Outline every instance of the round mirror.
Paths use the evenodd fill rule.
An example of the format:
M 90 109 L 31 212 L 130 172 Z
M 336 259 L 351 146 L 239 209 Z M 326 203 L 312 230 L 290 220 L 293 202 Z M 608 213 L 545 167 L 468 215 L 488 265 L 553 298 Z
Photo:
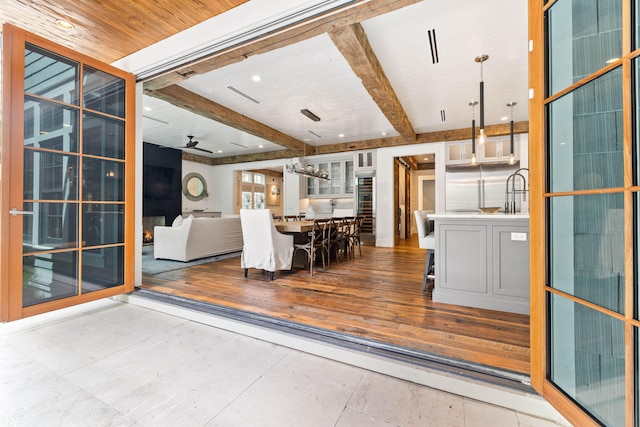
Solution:
M 194 201 L 198 201 L 208 196 L 207 189 L 206 181 L 200 174 L 196 173 L 188 173 L 184 178 L 182 184 L 184 194 L 189 200 Z

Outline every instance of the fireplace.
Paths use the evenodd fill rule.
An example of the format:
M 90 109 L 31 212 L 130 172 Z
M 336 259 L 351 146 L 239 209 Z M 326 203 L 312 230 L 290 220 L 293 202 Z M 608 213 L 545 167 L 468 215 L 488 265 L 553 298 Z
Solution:
M 153 244 L 153 234 L 155 226 L 165 226 L 165 216 L 146 216 L 142 218 L 143 230 L 143 244 Z

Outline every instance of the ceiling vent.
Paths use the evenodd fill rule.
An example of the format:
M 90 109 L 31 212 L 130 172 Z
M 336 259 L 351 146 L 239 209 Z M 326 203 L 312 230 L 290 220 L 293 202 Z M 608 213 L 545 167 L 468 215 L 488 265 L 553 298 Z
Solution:
M 446 114 L 445 110 L 440 110 L 441 120 L 443 122 L 447 121 L 446 120 Z
M 431 29 L 427 31 L 427 32 L 429 40 L 430 49 L 432 62 L 433 64 L 437 64 L 439 63 L 439 59 L 438 48 L 436 38 L 436 31 L 435 29 Z
M 257 104 L 260 104 L 260 101 L 259 101 L 243 92 L 234 87 L 230 85 L 228 85 L 227 88 L 232 91 L 241 96 Z
M 300 112 L 304 115 L 310 119 L 315 122 L 317 122 L 321 120 L 318 116 L 309 110 L 307 109 L 302 109 Z
M 245 146 L 241 144 L 233 142 L 230 142 L 230 144 L 243 148 L 247 149 L 250 147 L 246 146 Z
M 321 138 L 323 137 L 318 134 L 310 130 L 308 130 L 308 132 L 315 136 L 319 138 Z

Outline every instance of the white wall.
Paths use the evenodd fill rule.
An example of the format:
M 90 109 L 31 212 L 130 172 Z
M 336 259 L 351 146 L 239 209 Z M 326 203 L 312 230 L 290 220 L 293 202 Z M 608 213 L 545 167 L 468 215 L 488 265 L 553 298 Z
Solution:
M 193 172 L 201 174 L 206 181 L 208 196 L 199 201 L 190 201 L 182 192 L 182 212 L 185 212 L 202 209 L 207 212 L 212 211 L 217 211 L 214 206 L 213 197 L 215 192 L 219 191 L 214 184 L 213 167 L 202 163 L 183 160 L 182 163 L 182 180 L 188 174 Z

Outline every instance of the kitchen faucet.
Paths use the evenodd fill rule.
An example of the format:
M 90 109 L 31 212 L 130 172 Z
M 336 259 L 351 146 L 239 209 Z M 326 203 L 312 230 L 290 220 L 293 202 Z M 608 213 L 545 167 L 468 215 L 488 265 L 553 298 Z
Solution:
M 505 213 L 516 213 L 516 194 L 522 194 L 521 201 L 526 201 L 526 192 L 528 191 L 527 187 L 526 178 L 519 172 L 525 170 L 529 172 L 528 168 L 519 168 L 512 174 L 508 177 L 506 182 L 505 201 Z M 523 180 L 522 189 L 516 189 L 516 181 L 519 176 Z M 509 188 L 509 183 L 511 180 L 511 191 Z

